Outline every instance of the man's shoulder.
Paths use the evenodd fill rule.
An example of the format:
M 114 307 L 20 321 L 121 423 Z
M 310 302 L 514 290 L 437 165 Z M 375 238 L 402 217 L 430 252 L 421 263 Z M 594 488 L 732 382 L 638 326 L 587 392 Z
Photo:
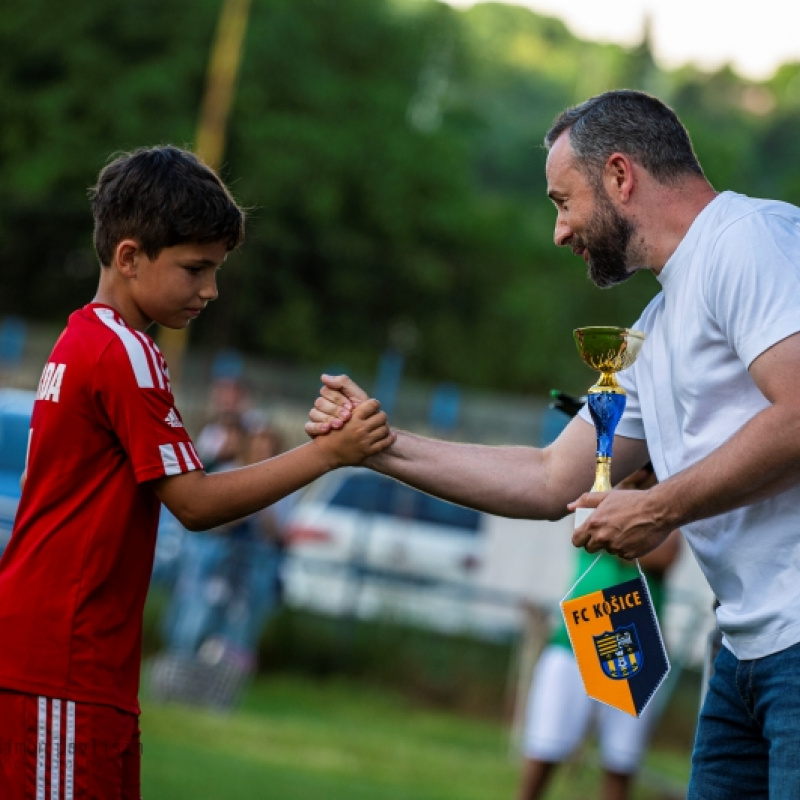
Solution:
M 710 207 L 711 213 L 708 220 L 708 232 L 720 236 L 724 234 L 735 235 L 741 232 L 747 236 L 752 229 L 767 229 L 787 222 L 790 226 L 800 226 L 800 208 L 784 201 L 756 198 L 733 192 L 722 192 Z

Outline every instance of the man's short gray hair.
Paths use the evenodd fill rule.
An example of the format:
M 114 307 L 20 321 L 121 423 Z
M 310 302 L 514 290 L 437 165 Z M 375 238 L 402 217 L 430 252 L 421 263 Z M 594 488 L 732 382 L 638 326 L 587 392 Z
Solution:
M 703 171 L 694 152 L 688 132 L 673 110 L 657 98 L 642 92 L 631 90 L 615 90 L 598 95 L 564 111 L 556 117 L 544 140 L 545 147 L 549 150 L 562 133 L 568 130 L 570 143 L 577 160 L 588 167 L 590 180 L 598 180 L 610 155 L 619 152 L 629 156 L 646 169 L 659 183 L 670 184 L 689 174 L 703 176 Z

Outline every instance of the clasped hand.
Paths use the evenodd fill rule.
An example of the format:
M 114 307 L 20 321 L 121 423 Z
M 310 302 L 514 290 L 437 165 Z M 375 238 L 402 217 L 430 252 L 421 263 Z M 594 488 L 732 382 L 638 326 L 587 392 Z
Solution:
M 370 456 L 390 446 L 394 442 L 396 437 L 389 427 L 385 413 L 381 411 L 378 401 L 370 398 L 361 388 L 346 375 L 333 376 L 322 375 L 323 385 L 313 407 L 309 413 L 309 421 L 305 425 L 305 430 L 308 436 L 313 439 L 342 429 L 355 413 L 358 418 L 364 414 L 364 409 L 374 405 L 374 410 L 367 418 L 376 422 L 379 427 L 380 436 L 373 436 L 375 446 Z
M 630 560 L 647 554 L 660 545 L 669 535 L 673 528 L 659 521 L 653 501 L 652 489 L 646 490 L 617 488 L 609 492 L 587 492 L 567 507 L 573 512 L 579 507 L 595 509 L 584 523 L 573 532 L 572 542 L 574 546 L 585 548 L 590 554 L 604 550 L 618 557 Z

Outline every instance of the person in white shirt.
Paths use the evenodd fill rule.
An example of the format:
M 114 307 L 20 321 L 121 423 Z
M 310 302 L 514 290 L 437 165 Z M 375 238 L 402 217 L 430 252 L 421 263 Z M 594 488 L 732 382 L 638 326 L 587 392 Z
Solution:
M 651 270 L 663 288 L 632 326 L 648 334 L 637 362 L 619 376 L 628 396 L 627 409 L 616 430 L 612 480 L 616 482 L 651 459 L 660 483 L 646 491 L 591 492 L 596 434 L 585 409 L 548 448 L 485 446 L 438 441 L 397 430 L 395 444 L 367 462 L 372 468 L 454 502 L 511 517 L 557 519 L 581 506 L 596 510 L 573 534 L 573 545 L 633 559 L 652 550 L 676 528 L 681 528 L 720 603 L 717 614 L 724 641 L 697 728 L 689 800 L 732 798 L 799 798 L 800 790 L 800 544 L 800 209 L 786 203 L 753 199 L 729 191 L 718 193 L 706 178 L 692 148 L 689 135 L 673 110 L 655 97 L 628 89 L 606 92 L 560 114 L 545 137 L 547 190 L 557 210 L 554 241 L 583 258 L 597 286 L 618 284 L 639 269 Z M 365 394 L 346 376 L 323 376 L 323 387 L 306 427 L 311 437 L 343 425 Z

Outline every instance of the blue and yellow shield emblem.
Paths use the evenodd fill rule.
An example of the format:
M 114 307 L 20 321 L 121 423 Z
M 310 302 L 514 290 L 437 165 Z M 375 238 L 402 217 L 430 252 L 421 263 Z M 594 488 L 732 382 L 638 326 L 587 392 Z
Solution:
M 643 656 L 634 624 L 629 624 L 608 632 L 593 637 L 596 651 L 603 671 L 607 677 L 617 680 L 627 679 L 639 672 L 643 664 Z

